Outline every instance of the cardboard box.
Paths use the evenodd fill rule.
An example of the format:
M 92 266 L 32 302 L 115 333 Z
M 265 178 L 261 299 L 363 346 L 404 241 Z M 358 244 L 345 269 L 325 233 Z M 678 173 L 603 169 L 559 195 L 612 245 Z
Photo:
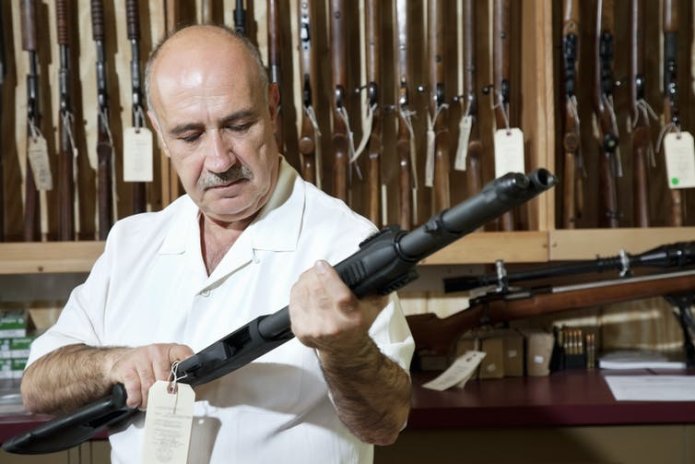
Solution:
M 506 377 L 524 377 L 524 336 L 515 330 L 509 329 L 505 331 L 503 339 L 504 344 L 503 351 L 503 356 L 504 372 Z
M 540 331 L 523 331 L 526 347 L 526 372 L 528 376 L 547 376 L 550 372 L 550 361 L 554 344 L 554 336 L 548 332 Z
M 487 354 L 481 363 L 479 370 L 479 378 L 483 379 L 496 378 L 502 378 L 505 376 L 504 363 L 504 336 L 497 333 L 492 333 L 481 338 L 481 350 Z

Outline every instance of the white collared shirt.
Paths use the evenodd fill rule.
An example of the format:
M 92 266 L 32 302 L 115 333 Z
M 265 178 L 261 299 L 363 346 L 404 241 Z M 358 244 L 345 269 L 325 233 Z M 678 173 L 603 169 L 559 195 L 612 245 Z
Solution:
M 29 363 L 62 346 L 79 343 L 95 346 L 134 346 L 171 342 L 187 344 L 197 352 L 260 315 L 272 313 L 288 304 L 291 287 L 302 273 L 320 258 L 334 264 L 356 251 L 358 244 L 375 230 L 374 225 L 305 181 L 282 159 L 277 188 L 257 219 L 244 231 L 209 277 L 206 271 L 200 249 L 199 210 L 188 196 L 183 196 L 162 211 L 132 216 L 118 222 L 110 233 L 103 255 L 97 260 L 86 282 L 74 290 L 57 323 L 34 342 Z M 372 463 L 373 448 L 354 437 L 336 416 L 315 352 L 293 339 L 246 366 L 213 382 L 196 387 L 196 400 L 189 462 L 234 463 L 272 462 L 323 463 Z M 415 346 L 395 296 L 369 330 L 382 352 L 407 370 Z M 144 419 L 140 417 L 124 430 L 111 434 L 112 463 L 139 463 Z

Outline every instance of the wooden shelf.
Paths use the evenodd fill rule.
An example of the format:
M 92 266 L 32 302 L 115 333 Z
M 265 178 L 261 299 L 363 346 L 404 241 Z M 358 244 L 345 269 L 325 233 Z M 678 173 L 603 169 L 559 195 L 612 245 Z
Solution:
M 104 242 L 100 241 L 83 241 L 81 242 L 46 242 L 24 243 L 0 243 L 0 274 L 31 274 L 54 273 L 89 272 L 98 256 L 103 252 Z
M 614 256 L 622 249 L 631 253 L 638 253 L 660 245 L 681 241 L 695 240 L 695 227 L 677 228 L 657 228 L 590 229 L 504 232 L 476 232 L 466 236 L 421 262 L 422 266 L 437 265 L 478 264 L 494 263 L 498 258 L 508 263 L 524 263 L 592 259 L 598 256 Z M 104 242 L 98 241 L 70 242 L 0 243 L 0 274 L 27 274 L 89 272 L 94 262 L 103 250 Z

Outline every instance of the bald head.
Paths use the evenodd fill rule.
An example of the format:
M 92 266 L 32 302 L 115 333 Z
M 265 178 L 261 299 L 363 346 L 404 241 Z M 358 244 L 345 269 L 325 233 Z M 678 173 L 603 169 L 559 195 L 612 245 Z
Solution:
M 225 27 L 212 25 L 194 25 L 183 28 L 168 36 L 157 45 L 152 52 L 146 64 L 145 73 L 145 90 L 148 109 L 156 113 L 156 108 L 153 99 L 153 94 L 158 90 L 152 86 L 153 77 L 160 69 L 160 62 L 180 68 L 187 66 L 196 66 L 207 64 L 223 64 L 227 59 L 236 62 L 234 67 L 238 73 L 241 69 L 250 74 L 250 79 L 257 81 L 267 103 L 268 76 L 258 49 L 245 37 Z M 161 66 L 166 69 L 171 66 Z M 243 62 L 238 63 L 239 59 Z

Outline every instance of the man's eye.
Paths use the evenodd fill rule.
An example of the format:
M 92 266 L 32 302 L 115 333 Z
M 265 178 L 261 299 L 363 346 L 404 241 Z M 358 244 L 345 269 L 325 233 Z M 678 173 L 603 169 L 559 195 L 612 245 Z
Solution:
M 188 134 L 180 136 L 179 139 L 185 141 L 183 142 L 192 143 L 198 140 L 201 134 L 197 133 L 193 133 L 195 134 Z
M 227 126 L 227 130 L 228 129 L 234 132 L 240 133 L 248 131 L 248 129 L 254 124 L 250 122 L 247 123 L 230 125 Z

